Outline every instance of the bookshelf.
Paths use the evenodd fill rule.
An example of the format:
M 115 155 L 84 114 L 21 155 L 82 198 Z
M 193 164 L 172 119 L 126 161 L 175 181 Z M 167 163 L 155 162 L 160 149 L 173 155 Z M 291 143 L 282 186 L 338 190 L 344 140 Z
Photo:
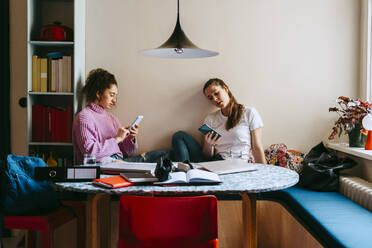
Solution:
M 85 74 L 85 20 L 86 0 L 27 0 L 27 147 L 29 155 L 42 157 L 46 162 L 51 153 L 59 166 L 69 165 L 73 163 L 73 148 L 71 140 L 71 129 L 73 117 L 81 108 L 82 104 L 78 95 L 83 85 Z M 40 29 L 57 21 L 72 30 L 72 35 L 71 39 L 54 41 L 50 39 L 46 40 L 40 38 Z

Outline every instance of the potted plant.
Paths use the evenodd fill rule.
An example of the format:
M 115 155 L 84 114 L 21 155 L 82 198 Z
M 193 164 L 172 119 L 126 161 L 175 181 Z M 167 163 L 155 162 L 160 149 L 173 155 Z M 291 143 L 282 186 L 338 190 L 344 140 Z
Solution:
M 336 101 L 339 107 L 333 107 L 329 108 L 329 112 L 336 112 L 339 116 L 332 129 L 332 132 L 328 138 L 330 140 L 334 139 L 336 135 L 340 136 L 343 133 L 348 134 L 349 138 L 349 147 L 364 147 L 367 137 L 368 131 L 362 127 L 362 120 L 364 116 L 368 114 L 370 110 L 371 104 L 367 102 L 359 100 L 354 100 L 348 97 L 339 96 Z

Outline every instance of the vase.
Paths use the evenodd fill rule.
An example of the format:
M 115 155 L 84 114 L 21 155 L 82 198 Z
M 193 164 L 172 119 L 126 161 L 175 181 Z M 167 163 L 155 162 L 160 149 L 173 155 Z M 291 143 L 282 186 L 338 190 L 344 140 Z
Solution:
M 349 147 L 364 147 L 366 143 L 367 137 L 367 136 L 360 132 L 361 128 L 361 126 L 360 124 L 356 124 L 354 128 L 353 127 L 349 133 L 348 132 L 349 140 Z

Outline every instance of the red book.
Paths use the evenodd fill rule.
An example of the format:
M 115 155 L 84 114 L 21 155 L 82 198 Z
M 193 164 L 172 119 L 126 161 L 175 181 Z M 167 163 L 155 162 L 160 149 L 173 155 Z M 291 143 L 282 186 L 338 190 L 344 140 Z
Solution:
M 55 126 L 54 130 L 55 134 L 55 141 L 57 142 L 61 142 L 61 130 L 62 126 L 61 119 L 61 113 L 62 111 L 58 109 L 55 109 Z
M 50 109 L 50 138 L 51 143 L 52 142 L 56 142 L 55 126 L 56 116 L 56 109 L 52 107 Z
M 72 106 L 68 106 L 67 109 L 67 142 L 71 142 L 72 140 L 72 131 L 73 115 L 73 111 Z
M 50 142 L 51 140 L 51 114 L 50 112 L 51 108 L 50 106 L 46 106 L 45 109 L 45 114 L 46 118 L 45 123 L 46 130 L 44 132 L 46 133 L 46 137 L 45 141 Z
M 93 182 L 94 185 L 100 186 L 113 189 L 118 188 L 125 187 L 133 185 L 134 184 L 130 182 L 125 179 L 121 176 L 113 176 L 111 177 L 102 178 L 98 179 L 94 179 Z
M 33 105 L 32 108 L 32 141 L 36 142 L 41 141 L 42 141 L 42 133 L 41 135 L 42 127 L 42 107 L 44 106 L 40 105 Z
M 60 123 L 59 128 L 60 126 L 60 141 L 63 142 L 68 142 L 67 139 L 68 126 L 67 125 L 67 110 L 61 110 L 59 114 L 60 114 Z

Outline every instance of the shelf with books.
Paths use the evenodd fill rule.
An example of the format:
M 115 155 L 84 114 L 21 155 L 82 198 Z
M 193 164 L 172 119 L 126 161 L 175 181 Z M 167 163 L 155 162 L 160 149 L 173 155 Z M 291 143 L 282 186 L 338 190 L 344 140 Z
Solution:
M 32 84 L 28 86 L 32 92 L 73 92 L 73 84 L 72 77 L 73 73 L 72 62 L 73 57 L 70 55 L 74 52 L 69 48 L 57 49 L 57 50 L 50 47 L 43 47 L 43 49 L 34 49 L 34 52 L 32 56 Z
M 43 157 L 46 162 L 52 153 L 55 159 L 60 158 L 72 165 L 73 164 L 72 127 L 73 116 L 78 112 L 82 105 L 81 101 L 78 96 L 78 89 L 82 88 L 85 77 L 85 22 L 86 0 L 27 0 L 27 90 L 27 140 L 28 154 Z

